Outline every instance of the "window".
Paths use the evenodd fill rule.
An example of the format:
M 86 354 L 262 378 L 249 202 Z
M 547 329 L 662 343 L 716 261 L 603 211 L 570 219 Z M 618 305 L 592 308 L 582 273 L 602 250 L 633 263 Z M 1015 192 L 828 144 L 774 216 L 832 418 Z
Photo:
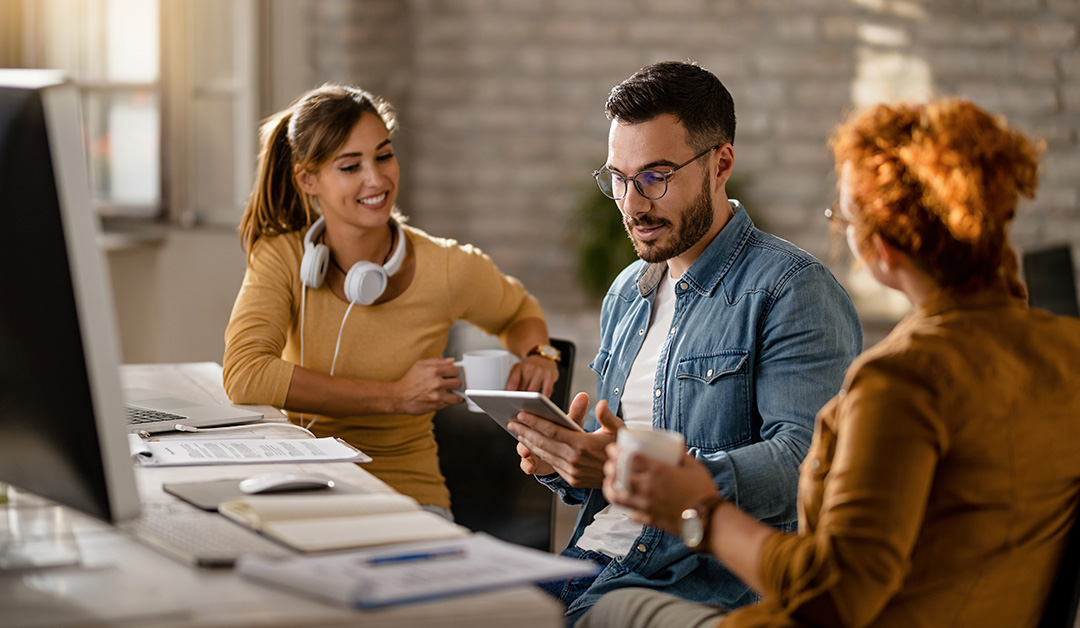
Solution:
M 161 130 L 159 68 L 159 16 L 157 3 L 143 0 L 38 0 L 26 4 L 30 40 L 34 45 L 28 50 L 29 66 L 65 69 L 79 86 L 82 97 L 92 196 L 97 210 L 104 215 L 156 216 L 161 208 Z
M 22 15 L 22 67 L 61 68 L 70 74 L 82 92 L 92 194 L 97 211 L 104 217 L 163 218 L 189 225 L 200 223 L 234 225 L 238 222 L 250 187 L 257 148 L 258 103 L 257 54 L 259 18 L 257 0 L 15 0 Z

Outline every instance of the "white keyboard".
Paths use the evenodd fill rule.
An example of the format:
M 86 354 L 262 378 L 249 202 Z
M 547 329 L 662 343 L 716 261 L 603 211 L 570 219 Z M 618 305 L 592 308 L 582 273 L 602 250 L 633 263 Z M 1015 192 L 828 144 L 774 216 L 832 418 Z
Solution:
M 144 504 L 138 518 L 123 523 L 119 526 L 130 532 L 141 541 L 176 558 L 201 567 L 231 567 L 241 555 L 252 554 L 275 557 L 295 556 L 294 552 L 216 513 L 203 511 L 182 503 Z

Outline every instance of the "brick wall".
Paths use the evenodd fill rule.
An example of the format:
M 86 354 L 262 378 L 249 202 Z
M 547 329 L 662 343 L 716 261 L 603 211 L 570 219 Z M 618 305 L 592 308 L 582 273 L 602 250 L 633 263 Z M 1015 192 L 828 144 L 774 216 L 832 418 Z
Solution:
M 402 208 L 421 229 L 480 245 L 504 270 L 521 278 L 550 311 L 578 320 L 588 302 L 575 284 L 572 237 L 579 227 L 573 209 L 592 182 L 588 174 L 605 160 L 607 127 L 602 108 L 611 87 L 645 64 L 664 59 L 694 59 L 717 74 L 733 93 L 739 122 L 735 149 L 741 195 L 760 225 L 826 259 L 861 298 L 867 318 L 894 316 L 896 304 L 848 271 L 847 260 L 832 260 L 822 210 L 836 195 L 825 139 L 847 110 L 876 100 L 949 95 L 967 96 L 1048 143 L 1038 200 L 1023 207 L 1014 232 L 1015 242 L 1026 249 L 1062 242 L 1080 245 L 1080 34 L 1080 0 L 666 0 L 661 2 L 630 0 L 317 0 L 310 5 L 316 25 L 310 47 L 318 79 L 352 82 L 391 98 L 401 109 L 403 129 L 397 143 L 403 170 Z

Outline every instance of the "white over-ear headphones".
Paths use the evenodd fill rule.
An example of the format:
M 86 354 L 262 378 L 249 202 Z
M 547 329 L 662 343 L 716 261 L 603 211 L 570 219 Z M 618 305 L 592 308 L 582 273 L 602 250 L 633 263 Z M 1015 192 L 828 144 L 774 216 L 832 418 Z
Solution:
M 382 295 L 386 288 L 389 278 L 399 270 L 406 252 L 404 231 L 397 222 L 392 222 L 395 233 L 396 245 L 390 257 L 383 265 L 368 261 L 360 261 L 353 265 L 346 274 L 344 289 L 346 297 L 352 304 L 371 305 Z M 324 244 L 316 242 L 325 230 L 324 217 L 320 217 L 309 229 L 304 239 L 304 254 L 301 262 L 300 273 L 301 281 L 308 287 L 317 288 L 323 284 L 330 259 L 330 249 Z

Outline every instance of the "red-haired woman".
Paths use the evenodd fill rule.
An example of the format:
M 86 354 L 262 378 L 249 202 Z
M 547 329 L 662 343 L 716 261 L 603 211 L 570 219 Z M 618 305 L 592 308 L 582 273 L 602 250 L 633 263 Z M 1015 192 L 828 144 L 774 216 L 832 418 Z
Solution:
M 579 626 L 705 625 L 736 626 L 1037 626 L 1080 500 L 1080 322 L 1027 307 L 1007 233 L 1019 196 L 1033 197 L 1037 181 L 1036 151 L 1026 138 L 969 102 L 953 100 L 923 105 L 877 105 L 838 127 L 832 139 L 841 199 L 830 215 L 876 280 L 907 295 L 915 309 L 888 337 L 853 361 L 840 393 L 819 412 L 812 446 L 801 468 L 799 533 L 786 535 L 757 522 L 720 497 L 709 474 L 688 455 L 677 468 L 636 456 L 626 490 L 614 489 L 610 460 L 603 492 L 611 502 L 630 508 L 635 518 L 697 541 L 764 596 L 759 604 L 729 613 L 652 592 L 626 589 L 604 597 Z

